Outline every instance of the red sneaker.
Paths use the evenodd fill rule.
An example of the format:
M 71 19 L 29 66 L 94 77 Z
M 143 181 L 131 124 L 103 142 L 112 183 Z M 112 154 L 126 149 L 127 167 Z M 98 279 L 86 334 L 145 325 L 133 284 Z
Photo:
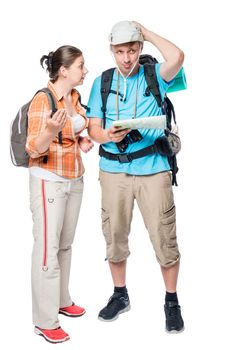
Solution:
M 72 305 L 67 307 L 61 308 L 59 309 L 59 313 L 65 315 L 65 316 L 74 317 L 78 317 L 84 315 L 86 311 L 85 309 L 72 303 Z
M 36 326 L 35 327 L 34 332 L 38 335 L 43 336 L 45 340 L 46 340 L 51 343 L 59 343 L 64 342 L 70 339 L 69 335 L 60 327 L 55 329 L 42 329 Z

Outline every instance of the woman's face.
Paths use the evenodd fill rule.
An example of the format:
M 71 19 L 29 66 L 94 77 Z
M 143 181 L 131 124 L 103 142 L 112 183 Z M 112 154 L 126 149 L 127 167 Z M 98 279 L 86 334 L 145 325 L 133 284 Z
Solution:
M 69 81 L 72 87 L 74 87 L 78 85 L 82 85 L 86 75 L 88 72 L 88 71 L 84 64 L 84 60 L 83 55 L 82 55 L 78 57 L 69 68 L 66 68 L 66 77 Z

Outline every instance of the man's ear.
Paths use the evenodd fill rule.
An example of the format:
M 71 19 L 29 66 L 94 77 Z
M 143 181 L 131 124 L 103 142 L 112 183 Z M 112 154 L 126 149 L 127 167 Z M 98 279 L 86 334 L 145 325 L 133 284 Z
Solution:
M 112 45 L 110 43 L 109 50 L 110 48 L 110 52 L 112 52 Z
M 140 51 L 142 52 L 144 44 L 145 43 L 140 42 Z

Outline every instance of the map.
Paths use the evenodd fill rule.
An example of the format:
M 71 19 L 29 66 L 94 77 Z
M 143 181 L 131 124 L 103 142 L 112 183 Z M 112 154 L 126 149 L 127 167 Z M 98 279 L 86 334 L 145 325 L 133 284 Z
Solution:
M 166 127 L 166 116 L 164 115 L 159 115 L 161 116 L 141 117 L 143 118 L 128 119 L 118 120 L 113 122 L 113 126 L 117 126 L 121 128 L 122 129 L 129 129 L 127 128 L 134 129 L 165 129 Z

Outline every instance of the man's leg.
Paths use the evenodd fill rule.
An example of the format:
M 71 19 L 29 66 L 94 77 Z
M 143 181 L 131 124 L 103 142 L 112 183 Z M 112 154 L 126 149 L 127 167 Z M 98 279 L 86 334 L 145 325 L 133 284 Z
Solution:
M 166 289 L 165 303 L 164 307 L 166 318 L 166 330 L 169 332 L 178 332 L 184 330 L 184 323 L 181 314 L 181 312 L 177 295 L 177 282 L 179 270 L 179 261 L 174 265 L 167 268 L 161 266 L 161 269 Z
M 176 264 L 168 268 L 162 267 L 161 265 L 161 269 L 165 285 L 166 289 L 166 291 L 170 293 L 174 293 L 176 292 L 177 282 L 179 270 L 179 260 Z
M 125 287 L 126 285 L 126 268 L 127 260 L 125 260 L 118 263 L 114 263 L 109 261 L 109 265 L 111 272 L 113 282 L 114 286 L 119 287 Z
M 128 246 L 128 238 L 132 216 L 133 205 L 134 199 L 132 191 L 132 176 L 124 174 L 113 174 L 100 171 L 100 181 L 102 192 L 102 224 L 103 232 L 106 242 L 106 257 L 108 261 L 114 285 L 114 293 L 109 300 L 107 304 L 100 312 L 98 318 L 104 321 L 112 321 L 118 318 L 119 314 L 130 309 L 130 304 L 126 286 L 126 260 L 130 253 Z
M 116 320 L 121 313 L 125 312 L 130 310 L 130 302 L 126 285 L 126 264 L 127 260 L 115 263 L 109 261 L 109 265 L 111 273 L 114 286 L 114 293 L 109 300 L 107 305 L 100 311 L 98 318 L 103 321 L 111 321 Z
M 166 290 L 165 306 L 164 306 L 166 317 L 166 329 L 169 331 L 179 331 L 183 329 L 183 323 L 178 302 L 176 290 L 179 267 L 180 254 L 178 249 L 176 233 L 176 215 L 173 195 L 171 183 L 171 177 L 169 172 L 164 172 L 155 175 L 138 177 L 136 189 L 136 198 L 152 243 L 155 251 L 156 257 L 160 265 L 165 284 Z

